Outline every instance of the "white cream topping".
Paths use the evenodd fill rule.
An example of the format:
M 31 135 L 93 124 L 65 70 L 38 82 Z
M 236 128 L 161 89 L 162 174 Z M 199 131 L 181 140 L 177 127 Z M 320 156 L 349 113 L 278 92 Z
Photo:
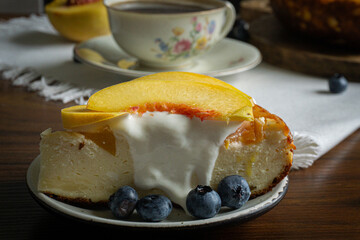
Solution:
M 136 186 L 143 189 L 150 189 L 155 188 L 160 189 L 167 193 L 171 200 L 181 206 L 186 210 L 186 197 L 189 191 L 197 185 L 210 185 L 210 182 L 215 162 L 218 156 L 220 146 L 222 146 L 226 137 L 235 131 L 241 123 L 239 122 L 233 122 L 227 123 L 223 121 L 206 120 L 202 121 L 195 117 L 191 119 L 183 115 L 177 114 L 170 114 L 167 112 L 147 112 L 141 116 L 128 114 L 117 121 L 112 121 L 110 126 L 114 133 L 115 137 L 121 135 L 125 136 L 129 144 L 134 166 L 134 181 Z

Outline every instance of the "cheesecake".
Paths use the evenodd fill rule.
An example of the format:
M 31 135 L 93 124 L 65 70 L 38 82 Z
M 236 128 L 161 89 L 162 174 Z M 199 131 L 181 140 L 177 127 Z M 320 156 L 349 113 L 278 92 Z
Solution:
M 40 167 L 38 191 L 63 202 L 89 207 L 106 205 L 110 196 L 119 188 L 126 185 L 133 187 L 141 197 L 151 193 L 163 194 L 175 203 L 184 208 L 187 193 L 198 185 L 208 185 L 216 190 L 218 184 L 224 177 L 235 174 L 243 176 L 247 181 L 251 190 L 251 199 L 271 191 L 289 173 L 292 163 L 293 152 L 295 148 L 290 130 L 282 119 L 254 103 L 251 97 L 218 80 L 202 75 L 178 72 L 168 72 L 148 76 L 130 81 L 129 88 L 122 83 L 100 91 L 90 98 L 87 105 L 74 107 L 62 111 L 64 131 L 54 131 L 50 128 L 41 133 L 40 150 Z M 144 93 L 145 100 L 129 100 L 134 101 L 118 108 L 117 102 L 129 101 L 126 95 L 133 96 L 144 86 L 148 90 L 150 85 L 152 93 Z M 177 87 L 169 96 L 151 96 L 164 91 L 158 87 L 171 89 Z M 200 91 L 195 98 L 188 101 L 189 95 L 181 91 L 193 91 L 192 86 Z M 234 107 L 224 107 L 215 105 L 226 101 L 227 96 L 232 100 L 228 103 Z M 203 97 L 208 95 L 209 99 L 204 104 Z M 180 92 L 179 100 L 173 96 Z M 216 103 L 210 102 L 218 96 Z

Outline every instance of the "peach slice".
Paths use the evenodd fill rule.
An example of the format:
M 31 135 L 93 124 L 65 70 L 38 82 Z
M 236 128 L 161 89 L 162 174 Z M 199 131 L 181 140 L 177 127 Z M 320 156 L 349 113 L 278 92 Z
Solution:
M 100 64 L 106 61 L 102 56 L 102 55 L 95 51 L 91 49 L 87 48 L 81 48 L 76 50 L 78 55 L 84 59 L 98 63 L 100 63 Z
M 153 80 L 172 80 L 183 81 L 200 82 L 207 83 L 220 86 L 238 91 L 241 91 L 239 90 L 233 86 L 221 80 L 205 75 L 196 73 L 188 72 L 160 72 L 158 73 L 152 74 L 135 79 L 134 80 L 134 81 Z M 249 97 L 248 98 L 252 99 L 252 98 L 244 93 L 241 93 Z
M 184 80 L 181 77 L 177 78 L 177 74 L 181 75 L 182 73 L 169 72 L 158 75 L 149 76 L 118 84 L 101 90 L 92 95 L 88 101 L 87 109 L 96 111 L 109 112 L 131 112 L 143 113 L 147 111 L 165 111 L 182 114 L 192 117 L 198 117 L 203 120 L 208 119 L 229 121 L 232 120 L 236 121 L 253 120 L 252 108 L 253 104 L 250 98 L 245 94 L 230 85 L 214 80 L 203 80 L 207 78 L 202 75 L 194 75 L 194 81 Z M 161 76 L 161 78 L 155 78 Z
M 63 126 L 66 129 L 73 129 L 84 126 L 97 123 L 116 117 L 126 114 L 125 112 L 103 112 L 93 111 L 86 109 L 86 105 L 76 105 L 78 106 L 74 106 L 67 108 L 61 110 L 61 114 L 62 118 Z
M 45 10 L 51 23 L 58 32 L 65 37 L 73 41 L 80 42 L 97 36 L 110 34 L 110 30 L 106 8 L 101 0 L 88 1 L 84 1 L 84 3 L 75 5 L 71 4 L 66 0 L 55 0 L 45 6 Z

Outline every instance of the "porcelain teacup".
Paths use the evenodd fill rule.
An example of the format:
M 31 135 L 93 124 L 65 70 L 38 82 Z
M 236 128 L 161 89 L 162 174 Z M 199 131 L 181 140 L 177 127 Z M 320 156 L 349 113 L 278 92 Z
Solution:
M 231 3 L 226 1 L 214 0 L 108 0 L 104 0 L 104 3 L 107 8 L 112 35 L 119 47 L 128 54 L 138 59 L 141 65 L 158 68 L 168 68 L 177 69 L 192 65 L 195 59 L 205 52 L 209 50 L 218 42 L 226 36 L 233 26 L 236 16 L 235 10 Z

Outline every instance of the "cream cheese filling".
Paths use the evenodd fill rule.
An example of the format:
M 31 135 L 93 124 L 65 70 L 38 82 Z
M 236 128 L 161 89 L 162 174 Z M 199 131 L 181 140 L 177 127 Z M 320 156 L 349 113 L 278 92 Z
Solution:
M 186 211 L 186 197 L 189 191 L 199 184 L 204 185 L 209 185 L 216 160 L 218 156 L 220 147 L 224 144 L 225 138 L 236 130 L 240 126 L 241 122 L 230 122 L 210 120 L 204 120 L 202 121 L 198 118 L 191 118 L 178 114 L 171 114 L 167 112 L 148 112 L 140 116 L 133 114 L 129 114 L 119 118 L 115 121 L 110 121 L 110 125 L 115 137 L 125 136 L 129 144 L 130 150 L 133 159 L 134 171 L 134 182 L 136 186 L 144 190 L 156 188 L 164 191 L 170 198 L 174 202 L 182 206 Z

